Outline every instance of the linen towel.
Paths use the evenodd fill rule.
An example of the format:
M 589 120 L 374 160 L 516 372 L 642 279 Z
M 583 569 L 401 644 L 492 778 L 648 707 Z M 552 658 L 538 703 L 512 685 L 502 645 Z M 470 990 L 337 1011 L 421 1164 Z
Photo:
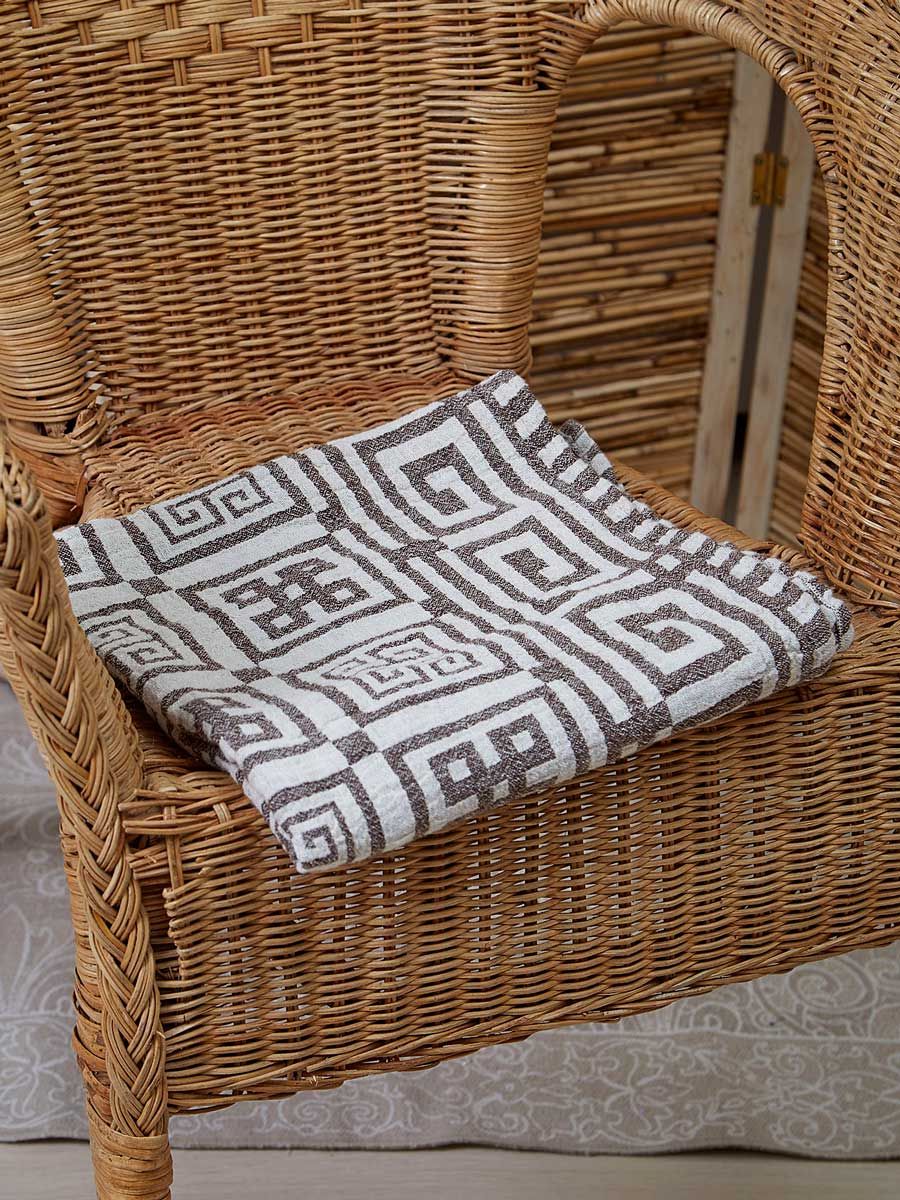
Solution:
M 812 575 L 663 521 L 618 484 L 608 461 L 578 425 L 556 431 L 522 379 L 502 371 L 476 387 L 375 429 L 272 461 L 120 519 L 99 519 L 58 533 L 58 549 L 76 613 L 102 660 L 179 744 L 240 781 L 300 871 L 313 872 L 397 848 L 472 812 L 545 788 L 822 672 L 853 637 L 849 609 Z

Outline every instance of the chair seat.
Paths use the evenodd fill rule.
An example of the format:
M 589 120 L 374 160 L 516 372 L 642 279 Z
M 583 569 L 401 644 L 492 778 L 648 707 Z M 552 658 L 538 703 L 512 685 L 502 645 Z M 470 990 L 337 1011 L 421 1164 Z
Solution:
M 438 836 L 349 868 L 301 880 L 262 818 L 229 777 L 193 761 L 137 710 L 134 715 L 143 753 L 143 788 L 122 813 L 150 917 L 163 1008 L 170 1107 L 191 1110 L 328 1085 L 374 1071 L 417 1067 L 568 1021 L 619 1018 L 684 996 L 840 951 L 893 940 L 900 906 L 900 798 L 888 775 L 898 745 L 900 626 L 893 611 L 856 611 L 857 641 L 826 676 L 535 797 L 463 820 Z M 463 386 L 463 380 L 435 376 L 382 376 L 243 406 L 227 402 L 132 420 L 88 456 L 86 516 L 121 514 L 271 457 L 384 421 Z M 626 470 L 628 485 L 669 519 L 748 546 L 757 545 Z M 797 566 L 800 552 L 781 550 Z
M 152 411 L 113 430 L 100 444 L 85 452 L 83 519 L 123 514 L 200 486 L 272 458 L 382 424 L 429 402 L 451 396 L 472 382 L 443 371 L 413 376 L 377 372 L 365 380 L 340 382 L 329 388 L 307 388 L 291 394 L 259 398 L 252 406 L 235 399 Z

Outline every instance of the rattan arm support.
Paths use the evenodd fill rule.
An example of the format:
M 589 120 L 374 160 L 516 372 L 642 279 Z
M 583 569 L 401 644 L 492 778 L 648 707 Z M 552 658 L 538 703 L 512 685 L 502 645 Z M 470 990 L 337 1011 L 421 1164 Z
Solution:
M 896 119 L 897 94 L 896 63 L 900 50 L 900 16 L 895 5 L 873 5 L 867 0 L 655 0 L 591 0 L 581 12 L 586 40 L 578 52 L 621 19 L 686 28 L 720 39 L 754 58 L 774 77 L 801 114 L 815 146 L 828 197 L 830 237 L 830 281 L 825 350 L 801 536 L 808 554 L 842 591 L 862 603 L 896 606 L 900 601 L 900 356 L 897 345 L 900 320 L 900 243 L 896 236 L 896 195 L 900 155 L 900 127 Z
M 75 852 L 67 854 L 77 939 L 76 1044 L 84 1073 L 98 1181 L 107 1180 L 106 1195 L 159 1200 L 169 1194 L 170 1168 L 166 1131 L 167 1113 L 164 1044 L 149 927 L 139 885 L 128 861 L 119 805 L 134 797 L 140 776 L 139 754 L 132 724 L 111 679 L 94 654 L 69 605 L 44 502 L 29 472 L 10 450 L 5 427 L 0 432 L 0 655 L 57 788 L 63 838 Z

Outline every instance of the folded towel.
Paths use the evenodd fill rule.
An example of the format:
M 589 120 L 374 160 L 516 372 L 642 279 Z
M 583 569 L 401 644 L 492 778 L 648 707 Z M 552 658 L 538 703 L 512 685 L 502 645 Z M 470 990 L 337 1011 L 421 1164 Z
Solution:
M 502 371 L 468 391 L 366 432 L 269 462 L 122 519 L 99 519 L 58 533 L 58 548 L 76 614 L 101 658 L 178 743 L 238 780 L 301 871 L 316 871 L 396 848 L 474 811 L 540 790 L 820 673 L 853 638 L 849 610 L 813 575 L 663 521 L 618 484 L 608 461 L 578 425 L 556 431 L 522 379 Z

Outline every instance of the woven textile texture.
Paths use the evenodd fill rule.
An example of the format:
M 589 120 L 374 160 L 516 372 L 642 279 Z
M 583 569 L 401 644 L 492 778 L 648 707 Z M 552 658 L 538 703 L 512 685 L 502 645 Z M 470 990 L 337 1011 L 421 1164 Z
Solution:
M 502 371 L 484 383 L 375 429 L 270 462 L 122 519 L 101 519 L 59 534 L 59 551 L 77 615 L 102 658 L 178 742 L 238 779 L 301 871 L 317 870 L 396 848 L 472 812 L 546 787 L 625 756 L 672 733 L 819 674 L 853 637 L 849 610 L 811 575 L 662 521 L 615 483 L 609 464 L 578 425 L 558 432 L 519 376 Z

